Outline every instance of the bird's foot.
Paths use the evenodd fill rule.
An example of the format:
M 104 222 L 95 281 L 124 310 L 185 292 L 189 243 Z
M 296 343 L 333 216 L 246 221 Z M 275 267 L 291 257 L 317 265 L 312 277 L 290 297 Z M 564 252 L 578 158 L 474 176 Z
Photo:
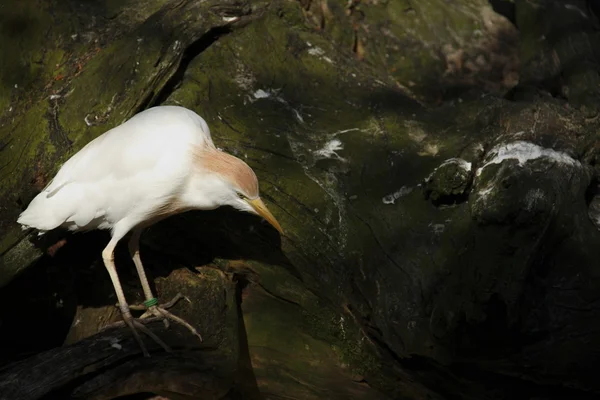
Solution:
M 144 324 L 148 320 L 142 320 L 137 318 L 133 318 L 130 311 L 122 312 L 123 321 L 119 321 L 105 326 L 102 330 L 119 327 L 127 325 L 130 329 L 135 339 L 138 343 L 145 357 L 150 357 L 149 353 L 138 332 L 138 328 L 142 332 L 147 335 L 163 348 L 166 352 L 172 352 L 171 348 L 149 329 Z
M 166 310 L 176 304 L 179 300 L 184 299 L 191 303 L 191 301 L 180 293 L 179 293 L 170 301 L 162 305 L 156 304 L 156 300 L 152 299 L 145 302 L 145 305 L 141 306 L 134 306 L 130 307 L 137 310 L 146 309 L 145 313 L 138 320 L 143 323 L 146 321 L 162 320 L 166 328 L 170 327 L 169 320 L 170 320 L 183 326 L 186 328 L 201 341 L 203 341 L 202 337 L 198 331 L 193 326 L 183 319 Z

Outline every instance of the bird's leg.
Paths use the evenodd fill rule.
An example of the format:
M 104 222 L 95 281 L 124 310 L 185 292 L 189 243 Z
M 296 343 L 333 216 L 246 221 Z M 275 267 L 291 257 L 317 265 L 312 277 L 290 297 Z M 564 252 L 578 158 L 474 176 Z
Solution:
M 180 293 L 178 293 L 175 297 L 168 302 L 167 303 L 163 303 L 162 302 L 161 307 L 165 309 L 168 309 L 174 306 L 179 300 L 184 299 L 189 302 L 191 303 L 191 301 L 185 296 Z M 141 311 L 145 311 L 149 309 L 148 308 L 147 306 L 143 304 L 139 305 L 131 305 L 129 306 L 131 310 Z
M 166 327 L 170 326 L 168 320 L 170 320 L 184 326 L 202 341 L 202 337 L 193 326 L 183 319 L 166 310 L 172 306 L 178 301 L 184 297 L 189 303 L 189 300 L 180 293 L 173 299 L 169 302 L 159 306 L 158 301 L 154 296 L 151 289 L 143 266 L 141 260 L 139 252 L 139 241 L 141 233 L 141 229 L 137 229 L 133 231 L 132 236 L 129 242 L 129 251 L 138 272 L 146 300 L 143 305 L 148 310 L 139 318 L 142 320 L 152 315 L 163 320 Z
M 125 323 L 130 329 L 139 345 L 145 357 L 149 357 L 148 351 L 136 329 L 137 328 L 152 338 L 167 351 L 171 351 L 169 347 L 146 327 L 133 319 L 122 288 L 116 269 L 114 261 L 114 249 L 118 241 L 113 238 L 102 252 L 104 264 L 112 281 L 117 297 L 122 317 Z

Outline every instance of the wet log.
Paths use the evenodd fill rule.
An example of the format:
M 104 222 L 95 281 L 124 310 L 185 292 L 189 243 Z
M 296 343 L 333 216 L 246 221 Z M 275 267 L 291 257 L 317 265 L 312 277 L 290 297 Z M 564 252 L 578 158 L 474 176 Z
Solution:
M 31 39 L 19 42 L 5 32 L 2 39 L 44 66 L 41 71 L 6 68 L 0 98 L 1 200 L 0 218 L 2 357 L 5 377 L 16 359 L 34 360 L 41 351 L 60 353 L 90 340 L 104 322 L 115 319 L 113 293 L 99 256 L 106 234 L 58 236 L 41 243 L 15 226 L 15 217 L 67 157 L 94 137 L 142 109 L 155 104 L 180 104 L 196 111 L 208 120 L 216 145 L 246 160 L 258 174 L 262 195 L 286 231 L 282 238 L 256 218 L 226 210 L 187 213 L 162 222 L 142 235 L 142 257 L 161 300 L 183 291 L 193 303 L 176 308 L 206 331 L 214 321 L 225 321 L 215 348 L 242 371 L 250 387 L 265 397 L 330 398 L 485 398 L 587 398 L 600 394 L 594 367 L 600 343 L 597 294 L 600 287 L 598 245 L 599 122 L 595 100 L 597 70 L 592 7 L 543 1 L 534 5 L 516 1 L 504 16 L 485 0 L 474 0 L 451 6 L 443 0 L 417 2 L 273 2 L 139 2 L 83 9 L 70 2 L 48 2 L 53 17 L 40 24 L 57 24 L 56 31 L 25 29 Z M 141 302 L 139 283 L 123 248 L 116 261 L 130 301 Z M 44 21 L 35 10 L 17 2 L 12 24 Z M 53 327 L 39 344 L 23 339 L 40 322 Z M 225 307 L 202 293 L 224 293 L 233 300 Z M 552 21 L 561 20 L 560 40 L 552 40 Z M 75 388 L 62 381 L 59 390 L 74 398 Z M 162 389 L 145 380 L 137 392 Z M 540 52 L 532 51 L 532 40 L 543 44 Z M 59 19 L 76 21 L 71 26 L 56 23 Z
M 175 350 L 169 354 L 152 341 L 146 342 L 152 355 L 148 358 L 142 356 L 138 345 L 127 328 L 107 330 L 67 346 L 54 348 L 13 364 L 5 366 L 0 372 L 0 399 L 31 400 L 45 398 L 67 398 L 71 396 L 92 399 L 110 399 L 141 392 L 153 393 L 170 397 L 189 398 L 224 399 L 232 389 L 235 370 L 226 358 L 209 345 L 181 348 L 183 332 L 173 335 L 160 323 L 148 324 L 152 330 L 167 341 Z

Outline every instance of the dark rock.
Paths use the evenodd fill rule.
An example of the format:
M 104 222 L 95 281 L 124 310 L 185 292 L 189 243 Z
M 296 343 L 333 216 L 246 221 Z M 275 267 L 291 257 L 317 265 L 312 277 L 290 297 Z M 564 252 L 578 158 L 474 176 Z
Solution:
M 50 355 L 68 358 L 73 380 L 51 380 L 48 387 L 66 399 L 78 394 L 103 396 L 171 390 L 171 395 L 190 395 L 181 362 L 191 357 L 191 370 L 214 368 L 225 384 L 212 386 L 216 398 L 258 397 L 439 399 L 594 398 L 600 391 L 595 369 L 600 340 L 598 229 L 594 224 L 600 129 L 592 96 L 577 96 L 587 107 L 574 107 L 542 82 L 561 69 L 550 61 L 550 43 L 539 56 L 527 53 L 537 28 L 527 2 L 514 3 L 516 27 L 527 34 L 517 44 L 515 27 L 483 1 L 471 1 L 459 6 L 443 1 L 403 2 L 204 2 L 99 3 L 88 9 L 71 2 L 49 2 L 51 18 L 24 1 L 4 15 L 0 52 L 41 61 L 39 69 L 23 69 L 18 58 L 4 56 L 0 92 L 0 187 L 1 321 L 3 367 L 0 382 L 33 380 L 30 370 Z M 107 232 L 60 236 L 41 243 L 15 225 L 17 215 L 34 193 L 45 185 L 64 159 L 95 137 L 144 108 L 157 103 L 188 106 L 208 120 L 216 145 L 246 160 L 258 174 L 262 195 L 287 232 L 282 238 L 259 219 L 224 209 L 179 215 L 155 225 L 142 235 L 142 257 L 162 302 L 184 290 L 193 304 L 177 304 L 177 312 L 194 320 L 209 337 L 212 357 L 188 344 L 184 331 L 157 329 L 158 334 L 183 345 L 173 364 L 144 364 L 135 349 L 103 371 L 82 369 L 80 354 L 98 351 L 95 331 L 116 318 L 111 286 L 99 255 L 108 238 Z M 141 290 L 125 248 L 118 248 L 117 263 L 130 303 L 141 301 Z M 45 334 L 34 344 L 24 336 L 41 325 Z M 21 20 L 26 22 L 21 42 L 13 39 Z M 137 367 L 157 374 L 140 380 Z M 579 89 L 581 74 L 565 75 Z M 527 85 L 514 87 L 517 69 Z M 588 30 L 589 55 L 597 50 Z M 544 8 L 543 13 L 558 13 L 563 7 Z M 516 54 L 530 55 L 518 65 Z
M 425 180 L 424 185 L 424 190 L 426 198 L 431 199 L 432 203 L 436 205 L 447 204 L 452 204 L 466 200 L 468 196 L 468 190 L 472 181 L 472 163 L 458 158 L 453 158 L 445 161 L 437 167 L 434 170 Z

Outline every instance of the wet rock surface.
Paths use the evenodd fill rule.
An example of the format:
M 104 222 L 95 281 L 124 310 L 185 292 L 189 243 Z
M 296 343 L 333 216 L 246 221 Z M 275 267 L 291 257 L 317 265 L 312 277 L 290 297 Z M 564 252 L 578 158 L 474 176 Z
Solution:
M 600 313 L 596 305 L 600 279 L 597 252 L 600 233 L 595 225 L 598 173 L 598 120 L 593 101 L 579 108 L 544 84 L 515 86 L 514 73 L 529 67 L 516 67 L 514 56 L 530 42 L 515 42 L 514 36 L 527 34 L 535 22 L 515 26 L 482 0 L 451 9 L 434 0 L 403 8 L 394 2 L 352 2 L 345 8 L 331 2 L 144 2 L 131 1 L 101 9 L 80 9 L 73 3 L 49 3 L 54 16 L 75 15 L 72 24 L 57 24 L 38 68 L 25 73 L 12 65 L 3 74 L 0 96 L 1 189 L 0 336 L 3 340 L 0 391 L 15 399 L 32 399 L 59 393 L 62 397 L 112 398 L 137 392 L 218 398 L 465 399 L 595 398 L 600 391 L 596 376 Z M 125 332 L 97 331 L 118 317 L 113 293 L 99 254 L 109 237 L 105 232 L 42 238 L 20 231 L 14 222 L 21 208 L 50 179 L 60 163 L 94 137 L 146 107 L 158 104 L 178 104 L 195 110 L 207 120 L 217 146 L 244 159 L 257 173 L 264 198 L 287 232 L 282 238 L 258 219 L 226 209 L 186 213 L 161 222 L 143 233 L 141 255 L 162 302 L 182 291 L 192 302 L 179 302 L 174 310 L 195 324 L 207 340 L 201 345 L 180 328 L 153 328 L 178 350 L 145 361 Z M 130 303 L 141 302 L 141 290 L 124 244 L 118 248 L 117 263 Z M 40 52 L 42 33 L 30 29 L 25 54 Z M 418 31 L 400 21 L 448 28 L 453 34 Z M 14 383 L 49 376 L 28 394 Z M 5 18 L 35 17 L 35 10 L 22 6 Z M 60 372 L 49 360 L 71 359 Z M 25 332 L 45 331 L 39 340 L 26 339 Z M 517 20 L 533 10 L 517 4 Z M 117 352 L 106 359 L 97 355 L 104 350 Z M 0 40 L 14 42 L 14 37 L 4 32 Z M 198 380 L 207 385 L 190 388 L 189 382 Z M 552 6 L 537 11 L 548 17 Z M 577 83 L 581 75 L 564 75 Z M 56 252 L 47 250 L 64 239 Z M 16 92 L 13 83 L 27 87 Z

